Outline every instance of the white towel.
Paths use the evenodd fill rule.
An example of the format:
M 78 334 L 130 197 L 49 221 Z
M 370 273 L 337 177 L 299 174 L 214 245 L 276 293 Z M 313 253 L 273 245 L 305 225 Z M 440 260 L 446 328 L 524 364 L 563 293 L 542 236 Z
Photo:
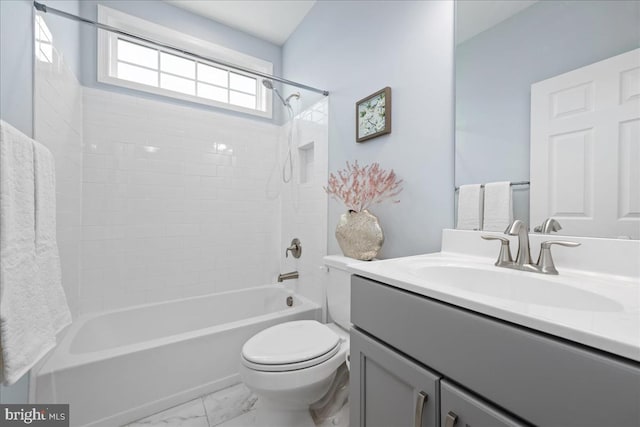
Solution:
M 19 379 L 50 350 L 55 346 L 55 332 L 50 314 L 49 305 L 39 281 L 40 277 L 36 253 L 34 145 L 32 140 L 5 122 L 0 121 L 0 348 L 0 379 L 7 385 L 13 384 Z
M 49 311 L 52 326 L 56 334 L 71 323 L 71 316 L 62 285 L 60 261 L 56 238 L 56 196 L 54 159 L 50 151 L 43 145 L 34 141 L 35 189 L 35 237 L 36 263 L 38 267 L 38 284 L 42 289 Z
M 484 197 L 484 213 L 483 230 L 490 231 L 497 231 L 504 232 L 513 219 L 512 195 L 510 182 L 497 182 L 485 184 Z
M 471 185 L 461 185 L 459 189 L 458 198 L 457 224 L 456 228 L 464 230 L 482 230 L 483 204 L 483 191 L 480 184 L 473 184 Z

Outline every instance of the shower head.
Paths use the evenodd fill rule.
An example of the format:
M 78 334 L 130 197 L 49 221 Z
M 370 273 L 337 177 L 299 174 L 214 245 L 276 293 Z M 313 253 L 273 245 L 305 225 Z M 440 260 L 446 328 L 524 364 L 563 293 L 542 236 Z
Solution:
M 289 105 L 274 86 L 273 81 L 265 79 L 263 79 L 262 82 L 263 86 L 268 89 L 273 91 L 285 106 Z
M 290 102 L 289 104 L 290 99 L 294 97 L 298 100 L 300 98 L 300 94 L 296 92 L 285 99 L 282 97 L 278 90 L 274 87 L 273 82 L 272 80 L 264 79 L 262 81 L 263 86 L 268 89 L 274 91 L 274 92 L 284 105 L 285 106 L 290 107 Z

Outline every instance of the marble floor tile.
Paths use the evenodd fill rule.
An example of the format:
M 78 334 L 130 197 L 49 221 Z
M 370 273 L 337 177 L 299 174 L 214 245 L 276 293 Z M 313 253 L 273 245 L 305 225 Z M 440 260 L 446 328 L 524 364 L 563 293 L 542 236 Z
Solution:
M 258 397 L 250 391 L 243 383 L 241 383 L 203 397 L 204 407 L 211 427 L 213 427 L 251 411 L 254 407 Z
M 251 411 L 239 416 L 224 422 L 216 427 L 259 427 L 258 421 L 256 415 L 256 411 Z
M 209 426 L 202 399 L 199 398 L 178 406 L 177 406 L 127 425 L 127 427 L 147 427 L 152 426 L 175 427 L 209 427 Z
M 130 424 L 126 427 L 222 427 L 259 427 L 263 425 L 265 420 L 260 420 L 260 412 L 256 410 L 257 396 L 250 391 L 245 385 L 241 383 L 191 401 L 184 404 L 153 415 Z M 349 404 L 347 403 L 333 416 L 316 425 L 316 427 L 349 427 Z
M 316 425 L 316 427 L 349 427 L 349 421 L 350 407 L 348 401 L 335 415 L 331 417 Z

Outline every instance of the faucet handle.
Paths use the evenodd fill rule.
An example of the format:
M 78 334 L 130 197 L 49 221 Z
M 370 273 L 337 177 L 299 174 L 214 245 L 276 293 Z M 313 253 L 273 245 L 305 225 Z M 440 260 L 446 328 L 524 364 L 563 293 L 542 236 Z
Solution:
M 551 232 L 557 232 L 563 229 L 559 222 L 555 219 L 550 217 L 546 219 L 542 224 L 534 228 L 534 232 L 546 234 L 551 234 Z
M 576 247 L 581 245 L 581 243 L 574 242 L 568 241 L 545 241 L 541 243 L 541 248 L 538 260 L 536 265 L 542 273 L 549 274 L 557 275 L 559 273 L 555 267 L 551 252 L 551 245 L 558 245 L 568 247 Z
M 504 266 L 513 263 L 513 260 L 510 249 L 510 240 L 507 238 L 499 236 L 487 235 L 482 235 L 481 238 L 485 240 L 497 240 L 501 241 L 501 246 L 499 255 L 497 260 L 494 265 L 499 266 Z
M 302 250 L 301 243 L 299 239 L 295 238 L 291 241 L 291 245 L 285 250 L 285 257 L 288 257 L 289 252 L 291 252 L 293 257 L 296 258 L 300 258 Z
M 574 242 L 570 241 L 543 241 L 541 245 L 541 249 L 550 249 L 551 245 L 558 245 L 568 247 L 576 247 L 581 245 L 581 243 Z
M 500 240 L 503 244 L 507 244 L 507 246 L 510 242 L 511 241 L 507 238 L 501 236 L 489 235 L 481 235 L 481 238 L 485 240 Z

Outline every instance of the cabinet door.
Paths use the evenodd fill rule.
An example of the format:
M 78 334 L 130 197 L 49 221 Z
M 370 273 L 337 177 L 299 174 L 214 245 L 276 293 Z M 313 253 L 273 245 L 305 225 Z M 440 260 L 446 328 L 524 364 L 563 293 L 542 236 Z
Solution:
M 520 427 L 528 425 L 516 420 L 494 406 L 482 401 L 445 380 L 441 380 L 441 416 L 440 427 Z
M 543 426 L 584 427 L 640 427 L 640 363 L 591 349 L 562 339 L 549 337 L 509 323 L 481 315 L 364 278 L 352 276 L 351 320 L 358 329 L 366 331 L 392 347 L 480 395 L 533 424 Z
M 351 427 L 437 427 L 439 415 L 439 376 L 375 340 L 352 328 L 351 335 L 351 376 L 350 383 Z

